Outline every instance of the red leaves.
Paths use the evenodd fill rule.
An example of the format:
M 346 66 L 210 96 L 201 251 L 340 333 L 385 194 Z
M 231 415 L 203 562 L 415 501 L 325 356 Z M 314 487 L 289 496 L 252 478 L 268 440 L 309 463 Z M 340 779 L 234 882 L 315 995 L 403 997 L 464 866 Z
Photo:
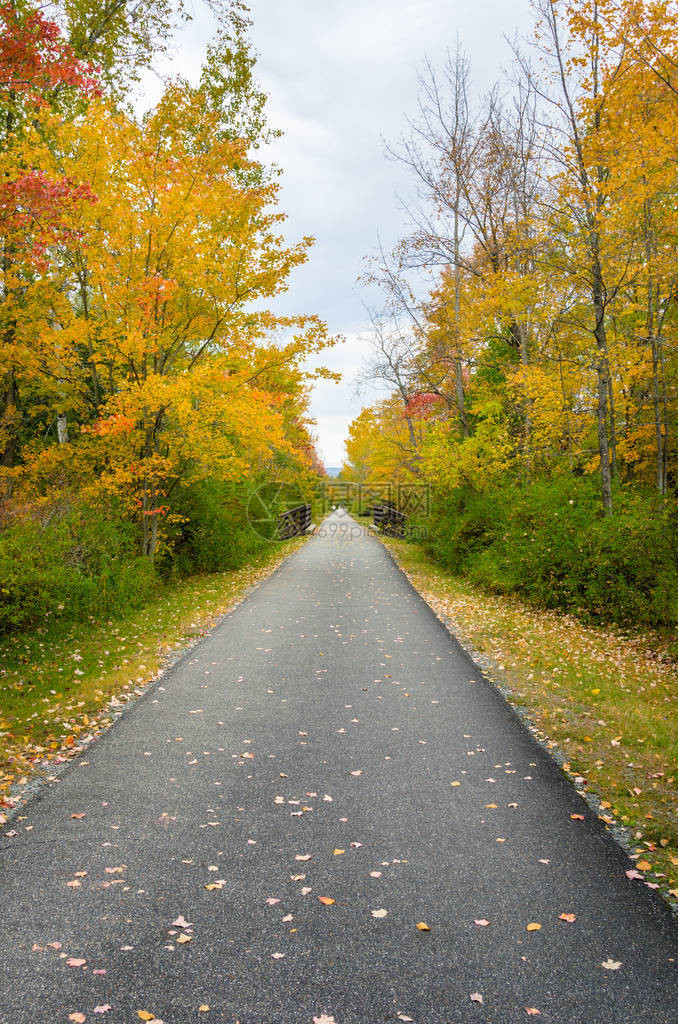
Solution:
M 74 215 L 81 203 L 96 203 L 96 198 L 88 185 L 80 185 L 65 177 L 54 179 L 43 171 L 34 170 L 21 173 L 13 180 L 5 181 L 0 188 L 0 225 L 4 234 L 11 239 L 13 245 L 21 250 L 23 262 L 40 266 L 46 249 L 57 242 L 66 243 L 78 236 L 71 224 Z
M 441 405 L 441 399 L 437 394 L 425 392 L 416 392 L 408 398 L 405 408 L 403 412 L 403 417 L 408 417 L 409 419 L 424 420 L 429 418 Z
M 59 26 L 36 9 L 25 15 L 12 2 L 0 3 L 0 90 L 22 96 L 37 105 L 45 104 L 45 94 L 58 86 L 75 88 L 87 95 L 96 95 L 101 91 L 96 81 L 94 68 L 77 59 L 72 49 L 62 37 Z
M 89 428 L 89 432 L 98 436 L 117 436 L 122 434 L 131 433 L 135 428 L 135 421 L 123 414 L 115 414 L 98 420 Z

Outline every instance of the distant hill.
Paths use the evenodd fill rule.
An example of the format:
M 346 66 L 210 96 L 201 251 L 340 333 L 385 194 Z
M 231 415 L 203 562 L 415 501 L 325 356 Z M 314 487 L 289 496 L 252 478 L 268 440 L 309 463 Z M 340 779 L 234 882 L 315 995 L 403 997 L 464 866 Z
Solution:
M 328 476 L 333 477 L 337 477 L 341 471 L 341 467 L 325 467 Z

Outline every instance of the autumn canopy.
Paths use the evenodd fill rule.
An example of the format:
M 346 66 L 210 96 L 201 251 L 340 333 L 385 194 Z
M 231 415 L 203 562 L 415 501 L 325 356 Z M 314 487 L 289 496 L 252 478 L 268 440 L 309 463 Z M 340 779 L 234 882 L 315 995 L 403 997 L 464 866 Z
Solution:
M 0 510 L 7 535 L 62 527 L 73 541 L 75 520 L 98 518 L 125 535 L 114 547 L 154 559 L 181 547 L 182 531 L 210 487 L 211 515 L 231 501 L 233 487 L 251 489 L 262 476 L 297 479 L 317 468 L 307 411 L 309 377 L 303 363 L 329 343 L 324 324 L 312 315 L 277 317 L 266 306 L 287 285 L 290 274 L 307 259 L 310 237 L 290 245 L 283 241 L 276 175 L 257 158 L 257 149 L 269 137 L 248 43 L 246 9 L 236 1 L 218 7 L 219 32 L 208 51 L 198 85 L 173 77 L 155 107 L 136 114 L 128 101 L 140 72 L 164 47 L 182 13 L 156 0 L 134 9 L 76 2 L 50 8 L 24 3 L 0 5 L 0 136 L 4 174 L 0 189 L 1 292 L 0 297 Z M 7 604 L 19 596 L 10 583 L 3 593 Z

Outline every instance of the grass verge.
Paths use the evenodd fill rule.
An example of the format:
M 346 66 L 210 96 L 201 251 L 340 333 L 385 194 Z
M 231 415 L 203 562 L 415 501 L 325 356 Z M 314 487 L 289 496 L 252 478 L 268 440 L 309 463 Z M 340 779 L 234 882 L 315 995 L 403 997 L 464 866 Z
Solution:
M 636 632 L 591 627 L 568 615 L 536 609 L 509 597 L 489 594 L 437 566 L 416 544 L 380 537 L 420 594 L 480 664 L 510 703 L 514 703 L 581 793 L 597 808 L 601 820 L 625 843 L 645 884 L 657 889 L 678 910 L 678 674 L 666 640 L 650 631 Z
M 55 767 L 83 749 L 99 733 L 111 725 L 118 710 L 128 701 L 135 698 L 184 647 L 205 634 L 218 618 L 235 606 L 249 589 L 270 574 L 281 562 L 300 547 L 307 538 L 297 538 L 267 550 L 257 561 L 242 569 L 198 576 L 164 586 L 146 606 L 114 620 L 74 624 L 67 632 L 63 627 L 41 628 L 30 634 L 17 635 L 0 641 L 0 825 L 4 824 L 11 809 L 21 802 L 22 794 L 36 778 L 48 776 Z

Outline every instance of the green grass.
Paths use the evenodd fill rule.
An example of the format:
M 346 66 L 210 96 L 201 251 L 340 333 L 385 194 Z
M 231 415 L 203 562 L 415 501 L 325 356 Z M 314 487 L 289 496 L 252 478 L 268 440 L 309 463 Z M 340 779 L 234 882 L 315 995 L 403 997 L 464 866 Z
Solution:
M 645 877 L 675 901 L 678 897 L 678 675 L 667 638 L 649 630 L 637 631 L 587 626 L 571 615 L 537 609 L 509 596 L 491 594 L 442 569 L 413 543 L 382 538 L 418 591 L 467 647 L 480 654 L 490 676 L 527 715 L 541 739 L 564 759 L 563 769 L 571 779 L 586 779 L 585 790 L 600 800 L 600 816 L 607 824 L 624 826 L 638 860 L 652 864 Z
M 193 577 L 162 586 L 144 607 L 112 620 L 47 627 L 1 640 L 0 645 L 0 807 L 15 786 L 77 750 L 83 739 L 111 724 L 110 698 L 123 699 L 148 684 L 176 650 L 204 633 L 219 616 L 239 601 L 247 589 L 271 573 L 280 562 L 305 542 L 303 537 L 273 546 L 246 568 Z

